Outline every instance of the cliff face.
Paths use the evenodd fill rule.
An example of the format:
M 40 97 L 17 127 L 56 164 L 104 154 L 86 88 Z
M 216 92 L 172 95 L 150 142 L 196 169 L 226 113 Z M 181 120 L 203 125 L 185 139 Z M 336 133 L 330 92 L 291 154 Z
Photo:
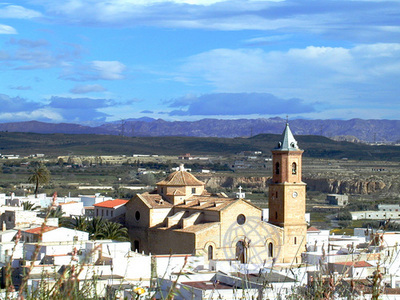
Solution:
M 322 178 L 303 178 L 303 180 L 307 185 L 307 189 L 311 191 L 317 191 L 325 193 L 363 194 L 386 193 L 398 193 L 400 189 L 398 182 L 388 178 L 380 179 L 344 179 Z M 240 186 L 247 189 L 267 189 L 270 178 L 272 177 L 255 177 L 251 176 L 247 177 L 219 176 L 198 176 L 199 179 L 206 183 L 206 187 L 218 189 L 219 187 L 230 188 L 234 188 Z
M 303 179 L 307 184 L 308 189 L 314 191 L 319 191 L 325 193 L 351 194 L 372 194 L 376 193 L 389 192 L 389 188 L 391 185 L 386 183 L 381 180 L 368 181 L 360 179 L 361 180 L 347 179 L 341 180 L 335 179 L 321 178 L 319 179 Z
M 242 177 L 220 176 L 197 176 L 200 180 L 206 183 L 206 187 L 218 189 L 219 187 L 230 188 L 240 186 L 244 188 L 260 189 L 264 189 L 268 187 L 268 181 L 271 177 Z

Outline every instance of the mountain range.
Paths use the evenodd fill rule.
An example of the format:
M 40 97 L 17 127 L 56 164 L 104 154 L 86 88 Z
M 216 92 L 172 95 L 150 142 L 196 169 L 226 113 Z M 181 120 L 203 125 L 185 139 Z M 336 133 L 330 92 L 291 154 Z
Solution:
M 124 120 L 105 123 L 99 126 L 89 126 L 66 123 L 48 123 L 35 121 L 4 123 L 0 123 L 0 131 L 41 133 L 46 134 L 54 133 L 75 134 L 100 134 L 143 137 L 150 136 L 182 136 L 205 137 L 249 137 L 264 133 L 279 134 L 283 131 L 286 120 L 277 117 L 269 118 L 225 120 L 217 119 L 205 119 L 194 121 L 167 121 L 160 119 L 145 118 Z M 371 142 L 400 142 L 400 120 L 365 120 L 361 119 L 341 120 L 315 120 L 295 119 L 290 121 L 290 127 L 295 135 L 319 135 L 339 140 L 345 140 Z

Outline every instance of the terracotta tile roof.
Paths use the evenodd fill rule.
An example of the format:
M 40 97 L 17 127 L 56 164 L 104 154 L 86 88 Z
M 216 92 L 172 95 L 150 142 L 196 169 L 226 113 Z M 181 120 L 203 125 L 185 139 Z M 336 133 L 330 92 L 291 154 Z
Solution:
M 152 208 L 170 208 L 174 206 L 166 200 L 163 200 L 162 196 L 158 194 L 150 194 L 147 192 L 145 193 L 136 195 L 146 202 L 146 204 Z
M 203 186 L 206 184 L 205 183 L 199 180 L 194 176 L 186 171 L 183 171 L 179 170 L 181 171 L 176 171 L 172 173 L 165 179 L 157 183 L 157 185 L 172 186 Z
M 317 228 L 312 226 L 308 228 L 307 231 L 308 232 L 319 232 L 321 231 Z
M 237 199 L 227 198 L 212 196 L 192 196 L 184 203 L 176 205 L 175 207 L 179 209 L 186 209 L 207 210 L 219 211 L 225 208 L 231 204 L 239 200 Z
M 23 232 L 35 234 L 38 234 L 54 230 L 59 228 L 60 227 L 50 226 L 45 226 L 42 228 L 41 226 L 32 229 L 24 230 Z
M 70 201 L 72 202 L 61 203 L 57 204 L 60 205 L 74 204 L 79 203 L 76 201 Z
M 198 232 L 209 229 L 220 224 L 219 222 L 210 222 L 208 223 L 202 223 L 186 227 L 187 228 L 171 228 L 172 230 L 186 232 Z
M 113 200 L 109 200 L 95 204 L 94 205 L 95 207 L 112 208 L 126 204 L 129 200 L 117 199 Z
M 372 265 L 365 261 L 350 261 L 346 262 L 337 262 L 333 264 L 336 264 L 348 266 L 354 266 L 355 268 L 364 267 L 372 267 Z
M 176 189 L 172 192 L 170 192 L 165 195 L 169 196 L 185 196 L 186 194 L 184 192 L 177 189 Z

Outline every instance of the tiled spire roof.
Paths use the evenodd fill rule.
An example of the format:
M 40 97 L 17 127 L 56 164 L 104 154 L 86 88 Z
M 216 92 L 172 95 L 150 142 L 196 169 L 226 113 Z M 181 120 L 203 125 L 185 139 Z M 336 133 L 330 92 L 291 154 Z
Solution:
M 286 123 L 286 126 L 284 131 L 282 135 L 281 142 L 278 143 L 278 147 L 273 150 L 291 151 L 296 150 L 300 150 L 294 137 L 290 129 L 289 124 L 290 123 Z

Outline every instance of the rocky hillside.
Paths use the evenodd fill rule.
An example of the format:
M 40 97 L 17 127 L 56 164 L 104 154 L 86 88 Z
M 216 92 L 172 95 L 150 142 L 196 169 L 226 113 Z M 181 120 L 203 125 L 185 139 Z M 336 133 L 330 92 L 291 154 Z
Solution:
M 278 118 L 270 118 L 268 119 L 260 118 L 258 119 L 222 120 L 216 119 L 204 119 L 190 122 L 184 121 L 167 121 L 160 119 L 140 119 L 124 120 L 120 122 L 111 122 L 95 127 L 63 123 L 57 124 L 38 122 L 34 121 L 28 122 L 0 123 L 0 131 L 41 133 L 106 134 L 129 136 L 183 136 L 206 137 L 247 137 L 265 133 L 279 134 L 283 131 L 285 120 Z M 307 120 L 299 119 L 290 121 L 292 131 L 297 135 L 320 135 L 328 137 L 334 137 L 341 141 L 341 136 L 352 136 L 354 141 L 360 140 L 370 142 L 394 142 L 400 140 L 400 120 L 364 120 L 360 119 L 342 120 Z
M 353 178 L 345 178 L 341 179 L 308 177 L 303 178 L 303 181 L 307 183 L 307 191 L 316 191 L 324 193 L 354 194 L 365 195 L 369 194 L 390 195 L 395 196 L 399 194 L 400 190 L 399 177 L 385 176 L 380 179 L 362 178 L 357 179 Z M 238 186 L 242 186 L 246 190 L 265 190 L 268 186 L 269 181 L 272 177 L 249 176 L 249 177 L 217 176 L 198 176 L 200 180 L 206 183 L 207 188 L 213 189 L 217 189 L 220 187 L 236 189 Z

